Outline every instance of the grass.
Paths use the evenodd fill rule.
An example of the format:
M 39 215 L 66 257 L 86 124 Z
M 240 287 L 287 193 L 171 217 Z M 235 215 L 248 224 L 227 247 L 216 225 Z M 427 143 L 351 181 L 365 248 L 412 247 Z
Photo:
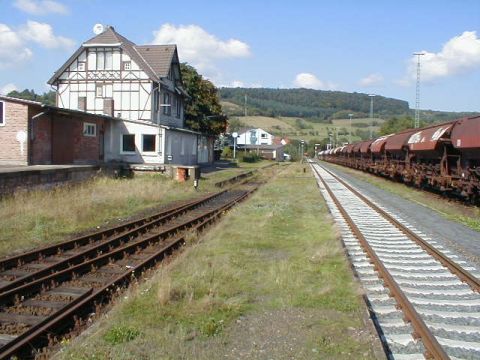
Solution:
M 261 128 L 269 132 L 278 136 L 284 135 L 292 139 L 317 140 L 327 138 L 328 136 L 327 128 L 331 130 L 334 128 L 340 129 L 345 128 L 348 133 L 350 123 L 348 119 L 336 119 L 332 120 L 332 124 L 324 123 L 318 123 L 312 122 L 306 119 L 295 117 L 276 117 L 276 118 L 261 116 L 239 116 L 238 119 L 248 126 Z M 364 127 L 370 123 L 370 119 L 366 118 L 360 119 L 352 119 L 352 129 L 353 133 L 359 128 L 354 125 L 364 125 L 360 129 L 368 131 L 369 127 Z M 300 130 L 297 125 L 297 119 L 301 119 L 303 124 L 308 127 Z M 373 126 L 372 128 L 374 132 L 378 132 L 380 126 Z M 352 136 L 352 141 L 361 140 L 356 135 Z M 381 119 L 375 119 L 379 125 L 385 120 Z M 348 134 L 340 136 L 343 137 L 348 138 Z M 313 135 L 310 133 L 312 132 L 316 133 Z
M 250 326 L 259 330 L 259 336 L 265 336 L 267 344 L 282 329 L 287 332 L 282 341 L 287 342 L 296 337 L 293 352 L 282 353 L 274 346 L 265 354 L 272 358 L 322 359 L 329 358 L 374 358 L 370 338 L 353 336 L 351 330 L 363 329 L 363 306 L 325 205 L 321 199 L 313 177 L 304 175 L 302 165 L 294 164 L 281 169 L 280 175 L 274 176 L 275 169 L 270 169 L 265 176 L 273 179 L 246 202 L 233 209 L 222 221 L 201 238 L 202 242 L 194 242 L 168 265 L 163 265 L 152 278 L 129 292 L 114 309 L 85 335 L 62 349 L 56 358 L 65 359 L 222 359 L 229 354 L 234 358 L 239 346 L 248 348 L 260 340 L 251 337 Z M 260 324 L 252 325 L 257 319 L 265 319 Z M 305 320 L 298 320 L 298 315 L 305 316 Z M 298 329 L 297 333 L 290 333 L 291 329 Z
M 333 166 L 360 179 L 387 191 L 395 194 L 401 197 L 426 207 L 435 211 L 445 218 L 462 224 L 476 231 L 480 231 L 480 208 L 471 206 L 466 206 L 454 201 L 447 201 L 443 198 L 439 198 L 437 195 L 408 186 L 404 184 L 388 180 L 377 176 L 334 164 L 330 164 Z
M 101 177 L 78 185 L 58 187 L 51 190 L 41 190 L 26 192 L 18 192 L 13 196 L 0 200 L 0 256 L 4 256 L 30 248 L 60 241 L 66 239 L 70 234 L 84 231 L 95 227 L 114 223 L 140 212 L 163 205 L 176 200 L 181 200 L 198 196 L 205 192 L 218 190 L 211 185 L 226 175 L 222 171 L 211 174 L 207 179 L 200 180 L 200 193 L 195 192 L 191 182 L 179 183 L 158 174 L 147 174 L 136 176 L 132 179 L 116 179 Z M 246 171 L 246 168 L 239 167 L 239 171 Z

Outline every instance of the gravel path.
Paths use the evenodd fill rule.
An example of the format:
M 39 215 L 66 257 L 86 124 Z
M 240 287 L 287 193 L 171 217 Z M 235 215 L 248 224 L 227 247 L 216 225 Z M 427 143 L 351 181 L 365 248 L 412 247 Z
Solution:
M 477 267 L 480 267 L 480 233 L 469 228 L 461 224 L 444 218 L 440 214 L 433 210 L 420 204 L 412 202 L 357 178 L 322 161 L 322 165 L 343 178 L 372 198 L 400 216 L 421 231 L 425 233 L 440 244 L 451 251 L 460 255 Z

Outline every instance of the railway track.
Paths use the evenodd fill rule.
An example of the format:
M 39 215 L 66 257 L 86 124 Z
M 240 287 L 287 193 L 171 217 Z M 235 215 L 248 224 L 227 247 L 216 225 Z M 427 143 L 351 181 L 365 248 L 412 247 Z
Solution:
M 13 356 L 32 357 L 32 349 L 39 349 L 49 344 L 54 337 L 69 331 L 79 325 L 79 319 L 85 318 L 102 304 L 109 301 L 118 289 L 185 243 L 187 238 L 192 231 L 201 231 L 230 208 L 247 197 L 259 187 L 258 183 L 243 184 L 242 189 L 232 189 L 223 191 L 164 210 L 155 215 L 65 242 L 6 259 L 0 262 L 3 270 L 0 274 L 3 278 L 14 277 L 3 281 L 0 296 L 0 359 L 6 359 Z
M 438 359 L 480 359 L 480 290 L 479 271 L 415 229 L 401 219 L 390 213 L 331 172 L 312 161 L 311 165 L 322 193 L 341 231 L 343 241 L 353 267 L 365 290 L 370 311 L 390 358 L 401 359 L 431 358 Z

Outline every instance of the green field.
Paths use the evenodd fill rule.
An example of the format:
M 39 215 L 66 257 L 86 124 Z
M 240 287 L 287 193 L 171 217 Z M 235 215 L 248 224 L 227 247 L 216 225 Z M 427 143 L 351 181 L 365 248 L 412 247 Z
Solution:
M 350 119 L 338 119 L 332 120 L 332 123 L 322 123 L 309 121 L 308 119 L 295 117 L 280 117 L 250 116 L 232 116 L 231 119 L 237 119 L 248 127 L 258 127 L 276 136 L 284 136 L 293 139 L 302 139 L 307 141 L 314 140 L 320 140 L 328 137 L 328 132 L 338 132 L 339 139 L 344 138 L 345 141 L 348 141 Z M 355 135 L 356 130 L 369 131 L 370 118 L 362 118 L 360 119 L 352 119 L 352 141 L 357 141 L 362 139 Z M 382 119 L 374 119 L 377 125 L 372 127 L 373 132 L 379 132 L 379 125 L 385 121 Z

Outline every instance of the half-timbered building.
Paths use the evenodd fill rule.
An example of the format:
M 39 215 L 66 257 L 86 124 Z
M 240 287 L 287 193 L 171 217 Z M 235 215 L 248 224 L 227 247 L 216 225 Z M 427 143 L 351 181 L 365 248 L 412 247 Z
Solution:
M 57 95 L 56 99 L 58 107 L 98 114 L 108 115 L 116 119 L 105 138 L 105 159 L 123 161 L 133 163 L 166 163 L 190 165 L 210 160 L 211 156 L 199 153 L 205 150 L 201 144 L 205 142 L 202 135 L 184 128 L 184 103 L 188 96 L 182 85 L 179 60 L 176 45 L 137 45 L 116 32 L 113 27 L 107 26 L 104 31 L 82 44 L 74 54 L 59 68 L 48 82 L 56 89 Z

